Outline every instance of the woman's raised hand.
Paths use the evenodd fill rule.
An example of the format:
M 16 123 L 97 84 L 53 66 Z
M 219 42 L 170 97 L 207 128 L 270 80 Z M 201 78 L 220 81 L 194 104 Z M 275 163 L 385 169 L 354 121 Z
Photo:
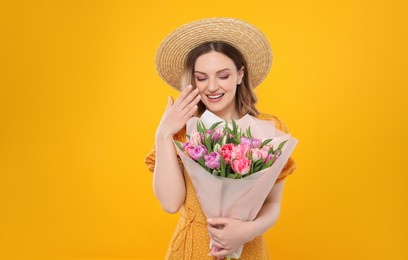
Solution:
M 160 123 L 156 132 L 156 136 L 167 137 L 175 135 L 179 131 L 183 128 L 188 120 L 193 116 L 197 110 L 197 105 L 201 98 L 198 89 L 192 90 L 194 88 L 190 85 L 183 90 L 178 98 L 174 104 L 173 99 L 170 95 L 166 109 L 161 119 Z

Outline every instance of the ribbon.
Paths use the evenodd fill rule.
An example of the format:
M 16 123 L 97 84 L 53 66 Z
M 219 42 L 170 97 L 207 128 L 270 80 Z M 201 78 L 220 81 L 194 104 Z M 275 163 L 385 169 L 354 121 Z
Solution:
M 191 207 L 187 207 L 185 211 L 188 211 L 184 215 L 182 210 L 180 216 L 183 221 L 184 225 L 177 232 L 175 236 L 171 247 L 172 251 L 177 251 L 184 242 L 184 250 L 186 251 L 183 255 L 183 259 L 190 260 L 192 259 L 193 241 L 194 227 L 207 227 L 207 224 L 202 222 L 194 221 L 196 215 L 195 211 Z M 187 246 L 187 241 L 188 243 L 189 246 Z

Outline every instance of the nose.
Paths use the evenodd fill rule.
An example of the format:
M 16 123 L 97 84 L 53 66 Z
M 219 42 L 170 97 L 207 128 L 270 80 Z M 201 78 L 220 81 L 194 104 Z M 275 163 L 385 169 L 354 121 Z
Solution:
M 216 81 L 213 77 L 212 79 L 210 78 L 207 88 L 209 90 L 207 91 L 214 92 L 217 90 L 218 90 L 218 86 Z

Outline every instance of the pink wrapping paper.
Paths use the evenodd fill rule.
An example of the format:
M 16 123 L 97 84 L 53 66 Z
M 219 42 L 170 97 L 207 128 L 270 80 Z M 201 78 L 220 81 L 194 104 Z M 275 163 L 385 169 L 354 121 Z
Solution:
M 283 132 L 276 128 L 273 121 L 260 120 L 248 114 L 234 122 L 240 127 L 243 132 L 249 126 L 253 137 L 263 140 L 273 138 L 273 140 L 269 143 L 275 150 L 282 141 L 288 140 L 284 145 L 282 149 L 282 153 L 271 167 L 255 173 L 241 179 L 232 179 L 211 174 L 201 166 L 177 148 L 176 149 L 185 167 L 194 187 L 197 196 L 206 218 L 223 217 L 238 219 L 244 221 L 251 221 L 255 219 L 271 189 L 294 149 L 298 141 L 289 134 Z M 186 132 L 189 136 L 196 131 L 197 120 L 201 120 L 208 129 L 214 122 L 224 121 L 216 128 L 223 128 L 225 121 L 209 111 L 207 109 L 200 118 L 196 117 L 189 119 L 186 126 Z M 239 258 L 242 252 L 243 245 L 231 255 L 228 257 L 235 258 Z

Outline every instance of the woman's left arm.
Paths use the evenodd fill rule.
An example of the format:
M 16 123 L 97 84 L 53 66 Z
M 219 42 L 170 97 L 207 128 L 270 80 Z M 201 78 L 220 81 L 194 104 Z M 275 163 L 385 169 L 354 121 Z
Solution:
M 258 214 L 256 219 L 249 223 L 251 227 L 251 231 L 249 232 L 253 235 L 249 241 L 260 235 L 261 235 L 271 228 L 277 221 L 280 213 L 280 207 L 284 183 L 284 179 L 274 185 L 272 189 L 268 195 L 259 213 Z
M 223 250 L 216 252 L 211 252 L 211 255 L 221 257 L 229 254 L 235 251 L 239 246 L 252 240 L 256 237 L 264 233 L 276 223 L 280 213 L 280 206 L 284 184 L 284 180 L 281 180 L 273 186 L 256 218 L 252 221 L 244 221 L 228 218 L 215 218 L 208 221 L 208 228 L 213 244 Z M 218 229 L 219 225 L 224 226 L 222 229 Z

